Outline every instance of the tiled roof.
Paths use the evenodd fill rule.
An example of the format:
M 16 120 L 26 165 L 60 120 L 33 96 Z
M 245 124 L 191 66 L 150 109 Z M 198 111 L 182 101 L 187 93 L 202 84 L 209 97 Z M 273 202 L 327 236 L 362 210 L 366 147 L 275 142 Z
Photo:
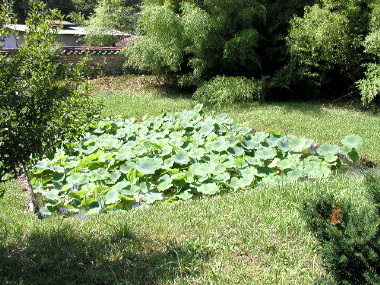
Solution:
M 62 53 L 66 55 L 70 55 L 74 54 L 85 55 L 87 54 L 92 55 L 98 55 L 115 54 L 119 54 L 122 48 L 118 47 L 65 47 L 63 48 L 62 49 Z
M 102 55 L 119 54 L 122 48 L 120 47 L 62 47 L 61 50 L 63 55 L 72 55 L 76 54 L 81 55 Z M 17 51 L 17 49 L 2 49 L 4 50 L 0 50 L 0 54 L 7 55 L 15 51 Z

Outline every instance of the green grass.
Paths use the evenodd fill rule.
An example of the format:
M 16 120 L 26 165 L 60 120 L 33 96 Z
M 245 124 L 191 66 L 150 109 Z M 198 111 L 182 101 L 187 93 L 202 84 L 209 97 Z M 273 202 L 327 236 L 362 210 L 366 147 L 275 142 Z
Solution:
M 83 220 L 72 218 L 52 218 L 40 220 L 32 213 L 26 211 L 22 190 L 13 182 L 0 184 L 0 284 L 206 284 L 331 284 L 330 278 L 321 265 L 318 242 L 306 228 L 304 219 L 299 212 L 302 202 L 322 191 L 329 191 L 357 199 L 364 190 L 363 182 L 339 176 L 323 181 L 313 181 L 268 188 L 262 188 L 184 203 L 137 208 L 125 213 L 102 214 Z M 238 122 L 245 122 L 255 130 L 278 129 L 284 134 L 293 134 L 315 139 L 320 142 L 337 142 L 347 134 L 355 133 L 363 137 L 364 144 L 360 151 L 369 159 L 380 162 L 379 136 L 380 120 L 378 116 L 359 111 L 325 107 L 321 104 L 282 103 L 250 104 L 230 106 L 216 112 L 226 112 Z M 127 76 L 97 80 L 98 88 L 94 91 L 95 97 L 104 104 L 102 116 L 117 115 L 140 118 L 146 115 L 150 117 L 165 111 L 177 111 L 191 107 L 196 104 L 189 96 L 153 83 L 152 77 Z M 1 197 L 4 188 L 6 194 Z
M 321 143 L 339 143 L 347 134 L 356 134 L 362 137 L 364 142 L 359 151 L 363 157 L 380 165 L 380 115 L 358 110 L 342 108 L 319 103 L 254 103 L 231 105 L 218 110 L 208 108 L 208 112 L 226 112 L 237 122 L 244 123 L 255 130 L 266 131 L 274 129 L 279 131 L 283 134 L 291 134 L 313 139 Z M 103 116 L 111 116 L 120 115 L 126 117 L 134 117 L 139 118 L 156 115 L 163 111 L 169 112 L 192 108 L 197 103 L 191 99 L 191 94 L 171 89 L 159 84 L 150 76 L 129 76 L 110 78 L 106 81 L 97 82 L 102 85 L 94 93 L 98 99 L 104 104 Z
M 327 282 L 328 278 L 322 268 L 318 251 L 318 245 L 311 233 L 306 230 L 304 220 L 299 213 L 299 208 L 303 201 L 321 191 L 330 191 L 356 195 L 362 191 L 363 187 L 360 181 L 338 177 L 331 180 L 278 187 L 255 189 L 197 201 L 137 208 L 126 213 L 97 215 L 86 220 L 78 220 L 74 218 L 54 218 L 39 220 L 33 214 L 24 211 L 24 200 L 20 189 L 10 184 L 3 186 L 8 188 L 4 197 L 0 199 L 0 284 L 312 284 L 318 280 Z

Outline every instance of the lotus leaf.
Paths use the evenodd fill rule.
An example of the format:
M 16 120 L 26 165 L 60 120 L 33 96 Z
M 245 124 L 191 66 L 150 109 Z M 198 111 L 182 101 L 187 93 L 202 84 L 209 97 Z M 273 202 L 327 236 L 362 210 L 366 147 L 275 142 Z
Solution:
M 114 204 L 119 201 L 119 197 L 120 193 L 117 189 L 110 189 L 104 196 L 104 200 L 105 204 L 109 205 Z
M 268 148 L 262 148 L 258 149 L 255 153 L 255 156 L 259 158 L 264 160 L 268 160 L 272 159 L 276 157 L 277 153 L 276 149 L 267 147 Z
M 348 135 L 342 140 L 342 144 L 350 148 L 356 149 L 360 147 L 362 144 L 362 138 L 356 135 Z
M 172 187 L 172 178 L 168 175 L 164 175 L 158 180 L 158 184 L 157 187 L 158 191 L 164 191 Z
M 239 157 L 244 155 L 244 151 L 241 147 L 237 147 L 238 146 L 234 147 L 229 147 L 227 150 L 228 153 L 236 157 Z
M 183 150 L 178 150 L 173 157 L 174 162 L 183 165 L 188 164 L 190 160 L 189 156 L 187 152 Z
M 203 183 L 205 184 L 201 184 L 196 190 L 201 193 L 208 195 L 213 195 L 219 192 L 220 190 L 217 184 L 215 183 Z
M 146 203 L 151 204 L 157 201 L 163 200 L 164 198 L 161 193 L 150 192 L 145 195 L 145 199 Z
M 100 168 L 96 169 L 96 170 L 92 172 L 93 178 L 95 181 L 100 180 L 104 180 L 108 179 L 110 175 L 108 171 L 106 170 L 108 169 L 103 168 Z
M 193 194 L 191 194 L 190 190 L 186 190 L 188 191 L 185 191 L 180 194 L 174 195 L 177 197 L 181 199 L 182 200 L 188 200 L 192 198 L 193 196 Z
M 202 158 L 205 153 L 205 150 L 202 148 L 194 148 L 196 149 L 192 149 L 189 153 L 189 157 L 193 158 L 198 159 L 198 160 Z
M 193 109 L 194 112 L 200 113 L 203 107 L 203 104 L 197 104 Z
M 135 169 L 144 174 L 154 174 L 158 169 L 162 168 L 163 164 L 163 160 L 159 158 L 148 158 L 144 157 L 137 161 L 135 165 Z
M 336 145 L 328 144 L 323 144 L 317 149 L 318 154 L 323 155 L 332 154 L 336 154 L 340 152 L 340 148 Z
M 207 136 L 214 130 L 214 126 L 206 125 L 207 126 L 203 126 L 199 131 L 199 133 L 203 135 L 203 136 Z
M 68 184 L 75 185 L 81 185 L 85 184 L 89 182 L 89 176 L 84 173 L 74 173 L 68 176 L 67 176 L 66 180 Z

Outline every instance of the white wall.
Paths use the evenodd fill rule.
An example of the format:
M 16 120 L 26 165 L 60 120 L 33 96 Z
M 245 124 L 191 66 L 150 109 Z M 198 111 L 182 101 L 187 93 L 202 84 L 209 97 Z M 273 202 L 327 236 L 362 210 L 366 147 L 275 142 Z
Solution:
M 3 46 L 3 49 L 12 48 L 17 48 L 23 44 L 24 40 L 24 36 L 20 33 L 17 38 L 16 38 L 14 34 L 8 34 L 6 38 L 2 41 L 0 39 L 0 45 Z M 76 35 L 58 35 L 56 40 L 62 44 L 62 46 L 81 46 L 82 44 L 82 39 L 80 36 Z
M 22 44 L 24 40 L 24 39 L 23 35 L 20 35 L 16 38 L 14 34 L 8 34 L 6 38 L 2 41 L 0 41 L 0 45 L 3 45 L 3 48 L 16 48 Z

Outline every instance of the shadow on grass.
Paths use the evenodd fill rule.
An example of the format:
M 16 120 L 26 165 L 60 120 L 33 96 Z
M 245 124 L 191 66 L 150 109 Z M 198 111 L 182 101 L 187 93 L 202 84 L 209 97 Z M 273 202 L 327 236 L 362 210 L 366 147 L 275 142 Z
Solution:
M 126 229 L 120 230 L 117 234 L 104 238 L 98 237 L 95 228 L 92 234 L 88 233 L 84 236 L 76 234 L 68 227 L 64 227 L 56 232 L 33 232 L 27 239 L 12 247 L 6 247 L 0 244 L 0 284 L 158 284 L 166 282 L 182 277 L 197 274 L 202 265 L 204 255 L 195 249 L 179 247 L 174 244 L 157 250 L 151 250 L 152 242 L 140 240 Z

